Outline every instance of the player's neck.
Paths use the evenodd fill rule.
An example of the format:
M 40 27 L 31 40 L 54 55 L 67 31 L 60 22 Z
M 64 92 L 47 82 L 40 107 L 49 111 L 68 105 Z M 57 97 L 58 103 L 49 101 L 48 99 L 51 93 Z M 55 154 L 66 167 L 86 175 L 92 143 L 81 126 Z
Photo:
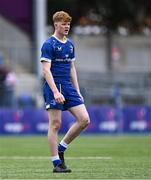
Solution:
M 66 36 L 65 36 L 61 34 L 56 33 L 52 34 L 60 41 L 62 42 L 66 42 L 67 39 Z

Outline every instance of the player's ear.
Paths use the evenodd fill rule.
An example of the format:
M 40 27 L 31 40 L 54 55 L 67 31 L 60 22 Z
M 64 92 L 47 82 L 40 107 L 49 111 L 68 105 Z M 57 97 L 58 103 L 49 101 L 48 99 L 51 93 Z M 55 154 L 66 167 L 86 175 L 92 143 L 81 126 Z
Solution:
M 55 30 L 58 26 L 57 22 L 56 21 L 54 24 Z

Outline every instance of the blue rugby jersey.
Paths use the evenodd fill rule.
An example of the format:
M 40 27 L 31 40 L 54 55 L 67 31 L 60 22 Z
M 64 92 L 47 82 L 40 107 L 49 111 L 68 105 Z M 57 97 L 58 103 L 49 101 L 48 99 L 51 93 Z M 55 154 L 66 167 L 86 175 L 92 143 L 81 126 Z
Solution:
M 64 42 L 62 42 L 53 35 L 50 38 L 45 41 L 41 49 L 41 61 L 46 61 L 51 62 L 51 71 L 55 82 L 60 83 L 64 83 L 68 81 L 69 82 L 71 78 L 70 73 L 71 66 L 71 62 L 75 60 L 74 47 L 74 46 L 71 40 L 68 39 Z

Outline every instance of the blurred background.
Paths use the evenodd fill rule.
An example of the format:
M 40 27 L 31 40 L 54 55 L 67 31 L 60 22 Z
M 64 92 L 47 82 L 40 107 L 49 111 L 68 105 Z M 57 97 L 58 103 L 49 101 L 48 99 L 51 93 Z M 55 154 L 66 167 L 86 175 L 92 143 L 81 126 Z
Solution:
M 82 0 L 21 0 L 0 0 L 0 134 L 46 134 L 48 126 L 48 120 L 46 111 L 44 109 L 44 104 L 42 92 L 42 86 L 43 80 L 40 61 L 40 51 L 42 44 L 53 32 L 52 16 L 55 11 L 62 10 L 67 11 L 73 18 L 71 29 L 69 37 L 73 39 L 76 49 L 76 64 L 79 82 L 91 120 L 91 123 L 85 133 L 142 133 L 151 132 L 151 40 L 151 0 L 115 0 Z M 63 112 L 63 126 L 59 133 L 64 133 L 74 121 L 72 115 L 67 112 Z

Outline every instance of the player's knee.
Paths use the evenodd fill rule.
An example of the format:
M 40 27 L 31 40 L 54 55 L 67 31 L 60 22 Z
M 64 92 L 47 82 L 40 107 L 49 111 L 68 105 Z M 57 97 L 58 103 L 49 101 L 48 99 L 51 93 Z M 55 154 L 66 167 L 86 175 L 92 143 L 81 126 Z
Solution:
M 83 129 L 87 127 L 89 125 L 90 121 L 90 120 L 89 116 L 84 116 L 81 120 L 81 126 Z
M 58 131 L 60 129 L 61 125 L 61 121 L 58 119 L 54 119 L 51 125 L 51 129 L 55 130 L 53 131 Z

